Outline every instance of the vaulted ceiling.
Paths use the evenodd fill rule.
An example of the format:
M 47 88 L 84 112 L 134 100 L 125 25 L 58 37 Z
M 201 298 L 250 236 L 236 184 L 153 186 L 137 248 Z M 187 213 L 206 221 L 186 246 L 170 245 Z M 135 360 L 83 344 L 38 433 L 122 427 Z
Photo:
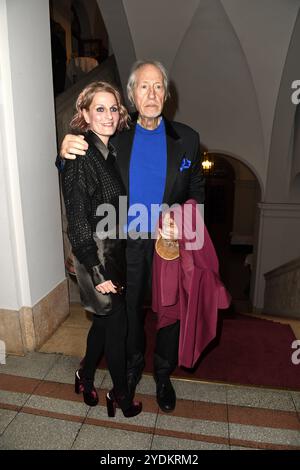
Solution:
M 293 150 L 295 107 L 290 100 L 292 81 L 300 77 L 300 31 L 299 14 L 300 0 L 150 0 L 97 0 L 104 19 L 118 64 L 122 82 L 124 87 L 132 62 L 136 59 L 154 59 L 162 61 L 169 71 L 173 93 L 173 117 L 190 125 L 200 133 L 203 144 L 211 150 L 235 157 L 247 164 L 257 176 L 265 199 L 277 197 L 280 201 L 289 200 L 294 168 L 298 167 L 297 156 Z M 290 172 L 290 178 L 282 179 L 282 165 Z

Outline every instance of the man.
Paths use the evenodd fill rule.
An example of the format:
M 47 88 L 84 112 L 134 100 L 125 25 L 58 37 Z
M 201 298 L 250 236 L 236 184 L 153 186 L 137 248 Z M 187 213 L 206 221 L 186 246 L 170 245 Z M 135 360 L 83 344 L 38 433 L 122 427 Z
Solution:
M 198 134 L 186 125 L 166 120 L 162 115 L 163 106 L 168 96 L 168 79 L 165 69 L 161 63 L 154 61 L 139 61 L 134 64 L 127 85 L 128 96 L 138 113 L 137 121 L 133 122 L 129 130 L 124 130 L 111 140 L 116 149 L 119 169 L 129 197 L 129 208 L 137 203 L 142 204 L 150 210 L 152 204 L 181 204 L 193 197 L 198 203 L 202 203 L 204 198 L 204 181 L 200 171 L 200 147 Z M 134 394 L 135 388 L 141 377 L 144 366 L 144 321 L 142 307 L 145 290 L 150 276 L 154 244 L 151 238 L 129 239 L 127 245 L 127 291 L 128 335 L 127 342 L 128 382 L 130 390 Z M 157 331 L 154 361 L 154 374 L 157 387 L 157 400 L 161 409 L 166 412 L 172 411 L 176 404 L 176 395 L 169 377 L 177 365 L 179 331 L 179 321 Z M 63 158 L 76 158 L 75 155 L 84 155 L 88 145 L 81 136 L 66 135 L 62 144 L 60 154 Z M 149 220 L 150 225 L 147 232 L 152 232 L 157 220 Z

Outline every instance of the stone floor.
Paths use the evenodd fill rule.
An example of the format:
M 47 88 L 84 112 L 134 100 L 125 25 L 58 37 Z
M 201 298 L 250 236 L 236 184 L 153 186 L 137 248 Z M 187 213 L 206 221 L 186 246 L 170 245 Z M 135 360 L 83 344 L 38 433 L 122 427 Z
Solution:
M 105 370 L 98 370 L 96 374 L 96 385 L 99 390 L 100 404 L 92 409 L 84 404 L 81 396 L 74 394 L 74 373 L 85 350 L 86 338 L 91 322 L 79 304 L 71 304 L 71 314 L 55 333 L 43 346 L 39 352 L 30 353 L 24 357 L 8 356 L 5 364 L 0 364 L 0 449 L 53 449 L 126 450 L 187 450 L 284 449 L 300 449 L 300 392 L 237 386 L 178 379 L 173 380 L 177 395 L 177 407 L 172 413 L 166 414 L 159 410 L 155 396 L 155 384 L 152 376 L 144 374 L 137 390 L 137 398 L 143 402 L 143 412 L 137 417 L 126 419 L 118 409 L 115 418 L 108 418 L 105 406 L 105 393 L 111 386 L 110 374 Z M 296 336 L 300 340 L 300 322 L 277 318 L 273 321 L 289 322 Z
M 8 356 L 5 365 L 0 365 L 0 449 L 79 449 L 102 450 L 150 450 L 255 449 L 300 449 L 300 392 L 270 390 L 259 388 L 197 382 L 175 379 L 174 384 L 178 397 L 176 409 L 172 413 L 164 414 L 158 408 L 155 397 L 155 386 L 152 376 L 144 375 L 137 389 L 137 398 L 143 401 L 143 412 L 137 417 L 126 419 L 118 409 L 115 418 L 108 418 L 104 402 L 106 390 L 111 386 L 110 376 L 106 370 L 98 370 L 96 376 L 96 384 L 99 389 L 100 401 L 98 406 L 91 408 L 84 404 L 81 397 L 75 394 L 73 389 L 74 371 L 78 365 L 79 358 L 65 354 L 34 352 L 24 357 Z

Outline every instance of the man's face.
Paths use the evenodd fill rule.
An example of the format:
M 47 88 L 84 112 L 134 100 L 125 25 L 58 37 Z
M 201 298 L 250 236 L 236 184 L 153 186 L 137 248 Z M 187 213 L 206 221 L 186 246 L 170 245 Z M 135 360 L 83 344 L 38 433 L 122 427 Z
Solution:
M 151 119 L 157 118 L 161 115 L 165 99 L 165 92 L 162 73 L 156 66 L 148 64 L 150 65 L 145 65 L 136 71 L 136 82 L 133 94 L 135 106 L 139 114 L 142 118 Z

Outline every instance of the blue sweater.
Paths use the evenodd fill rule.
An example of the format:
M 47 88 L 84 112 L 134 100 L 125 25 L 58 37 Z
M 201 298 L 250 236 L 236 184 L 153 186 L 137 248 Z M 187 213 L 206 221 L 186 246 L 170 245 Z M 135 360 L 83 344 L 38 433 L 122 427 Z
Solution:
M 129 175 L 129 203 L 128 226 L 129 231 L 131 229 L 142 232 L 149 232 L 154 231 L 158 218 L 158 211 L 154 211 L 151 218 L 151 205 L 156 204 L 162 204 L 165 187 L 167 166 L 167 149 L 165 127 L 163 118 L 158 127 L 153 130 L 146 129 L 137 124 L 136 127 L 133 145 L 131 155 Z M 147 208 L 139 212 L 133 205 L 136 204 L 142 204 Z

